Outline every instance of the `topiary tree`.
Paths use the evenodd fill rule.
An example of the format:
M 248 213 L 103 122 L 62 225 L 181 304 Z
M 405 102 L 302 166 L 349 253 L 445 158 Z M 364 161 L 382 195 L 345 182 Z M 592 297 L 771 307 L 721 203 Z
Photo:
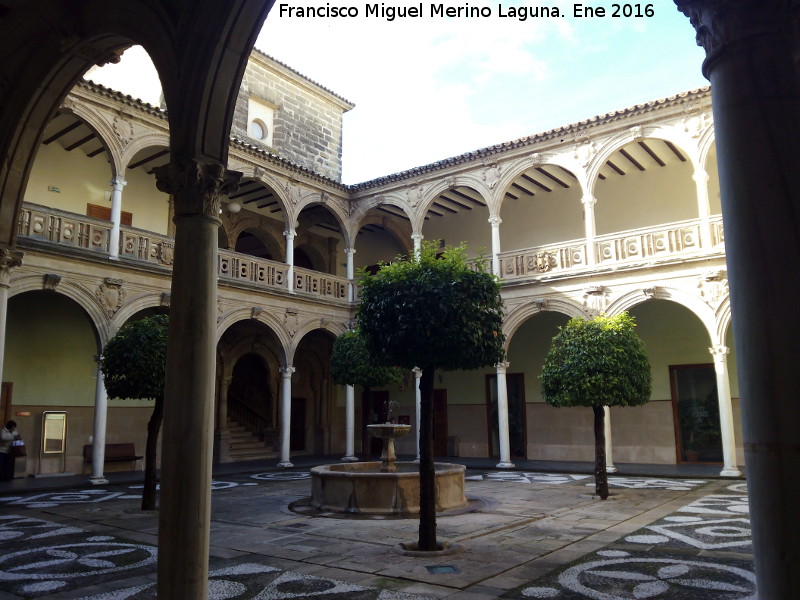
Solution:
M 436 549 L 435 481 L 432 446 L 432 401 L 435 370 L 468 370 L 496 364 L 503 360 L 502 310 L 499 280 L 485 271 L 485 261 L 478 261 L 473 267 L 466 262 L 464 246 L 447 248 L 440 256 L 434 243 L 423 243 L 417 257 L 383 266 L 374 277 L 362 272 L 360 279 L 361 298 L 357 314 L 366 345 L 375 362 L 384 365 L 396 365 L 406 369 L 419 368 L 423 371 L 420 383 L 420 517 L 418 549 L 431 551 Z
M 604 501 L 608 496 L 605 444 L 604 406 L 639 406 L 649 401 L 651 390 L 651 368 L 644 344 L 636 334 L 634 320 L 627 312 L 611 317 L 601 315 L 590 320 L 572 318 L 553 339 L 553 344 L 546 358 L 541 376 L 542 392 L 545 401 L 552 406 L 587 406 L 593 408 L 594 416 L 596 493 Z
M 145 455 L 145 476 L 141 510 L 154 510 L 156 506 L 156 487 L 157 479 L 156 462 L 158 438 L 163 416 L 163 408 L 168 322 L 167 315 L 156 315 L 139 320 L 127 322 L 108 343 L 103 351 L 102 370 L 106 389 L 110 397 L 125 399 L 155 399 L 153 412 L 149 421 Z
M 372 388 L 398 382 L 402 379 L 403 372 L 401 368 L 376 365 L 372 356 L 366 346 L 365 341 L 359 330 L 355 330 L 340 335 L 334 342 L 331 357 L 331 375 L 335 383 L 345 385 L 361 385 L 364 389 L 364 402 L 372 409 Z

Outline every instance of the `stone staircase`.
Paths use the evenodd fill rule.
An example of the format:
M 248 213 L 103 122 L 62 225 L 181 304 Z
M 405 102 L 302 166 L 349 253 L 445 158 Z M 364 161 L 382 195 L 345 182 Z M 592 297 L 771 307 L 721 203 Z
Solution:
M 251 460 L 275 458 L 279 455 L 270 448 L 261 440 L 244 426 L 229 417 L 228 420 L 228 430 L 230 433 L 230 441 L 229 450 L 231 462 L 235 462 Z

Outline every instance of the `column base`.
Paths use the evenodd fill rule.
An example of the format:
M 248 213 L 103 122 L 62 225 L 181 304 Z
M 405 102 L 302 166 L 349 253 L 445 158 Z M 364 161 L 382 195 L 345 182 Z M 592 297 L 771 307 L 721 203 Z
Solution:
M 508 469 L 515 468 L 514 464 L 510 462 L 506 462 L 500 461 L 496 466 L 496 468 L 504 469 Z
M 613 466 L 607 466 L 606 468 L 606 472 L 609 473 L 617 473 L 618 471 L 618 470 L 615 466 L 611 465 Z
M 91 484 L 96 485 L 105 485 L 109 483 L 109 480 L 102 476 L 98 477 L 90 477 L 90 479 L 89 480 Z
M 720 471 L 720 476 L 725 477 L 741 477 L 742 473 L 738 468 L 733 468 L 725 467 Z
M 341 458 L 340 460 L 346 462 L 355 462 L 359 461 L 359 458 L 353 455 L 349 455 Z
M 277 467 L 284 468 L 290 468 L 294 466 L 293 463 L 286 461 L 288 462 L 281 462 L 277 464 Z

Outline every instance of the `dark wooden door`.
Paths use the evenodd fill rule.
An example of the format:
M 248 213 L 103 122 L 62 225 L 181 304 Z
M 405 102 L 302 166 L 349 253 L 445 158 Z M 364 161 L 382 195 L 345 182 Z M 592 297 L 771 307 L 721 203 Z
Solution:
M 2 418 L 2 422 L 0 425 L 4 425 L 7 421 L 11 419 L 12 411 L 11 412 L 13 382 L 2 382 L 2 388 L 0 394 L 0 418 Z
M 290 451 L 302 451 L 306 449 L 306 398 L 291 398 Z

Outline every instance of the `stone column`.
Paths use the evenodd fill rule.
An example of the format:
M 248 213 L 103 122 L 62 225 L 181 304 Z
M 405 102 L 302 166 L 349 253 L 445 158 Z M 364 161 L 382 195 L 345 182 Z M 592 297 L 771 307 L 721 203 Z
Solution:
M 340 460 L 350 462 L 354 462 L 359 460 L 354 453 L 355 412 L 355 405 L 354 386 L 350 385 L 345 385 L 346 403 L 346 423 L 345 427 L 346 443 L 346 449 L 345 456 Z
M 611 428 L 610 407 L 606 406 L 604 408 L 604 423 L 606 460 L 606 473 L 616 473 L 617 469 L 613 462 L 613 446 L 611 432 Z
M 291 376 L 295 372 L 295 368 L 289 364 L 280 369 L 282 378 L 281 395 L 281 432 L 280 443 L 281 445 L 280 460 L 277 467 L 289 468 L 294 466 L 290 461 L 290 445 L 291 423 L 291 397 L 292 391 Z
M 112 227 L 109 238 L 109 258 L 114 260 L 118 259 L 120 243 L 121 210 L 122 204 L 122 191 L 127 182 L 123 177 L 117 176 L 108 183 L 112 186 L 111 207 L 111 217 Z
M 292 228 L 287 228 L 284 232 L 286 243 L 286 262 L 288 266 L 287 275 L 287 290 L 293 293 L 295 284 L 294 271 L 294 239 L 296 236 L 296 231 Z
M 162 445 L 158 567 L 159 596 L 175 598 L 207 598 L 210 514 L 217 308 L 217 232 L 219 225 L 220 195 L 236 188 L 240 173 L 227 171 L 222 164 L 191 159 L 173 159 L 171 163 L 155 169 L 158 189 L 173 196 L 175 203 L 175 243 L 170 302 L 170 317 L 166 369 Z
M 22 265 L 23 253 L 5 248 L 0 248 L 0 381 L 2 381 L 6 335 L 7 308 L 9 293 L 11 273 L 12 268 Z
M 703 249 L 710 249 L 712 246 L 712 239 L 710 223 L 710 208 L 708 188 L 709 174 L 700 166 L 696 166 L 693 174 L 693 178 L 696 188 L 698 212 L 700 220 L 700 244 Z
M 421 415 L 421 401 L 420 380 L 422 376 L 422 370 L 416 367 L 413 370 L 415 379 L 415 383 L 414 387 L 415 391 L 415 412 L 416 434 L 416 457 L 414 462 L 419 463 L 420 457 L 420 437 Z
M 799 43 L 797 2 L 784 0 L 677 0 L 678 8 L 689 17 L 707 54 L 702 70 L 711 83 L 733 326 L 739 374 L 745 457 L 753 539 L 753 554 L 760 599 L 796 598 L 800 589 L 800 519 L 796 518 L 800 495 L 800 379 L 796 370 L 800 360 L 800 313 L 797 309 L 800 287 L 800 186 L 796 185 L 800 151 L 800 81 L 797 64 Z
M 498 216 L 493 216 L 488 219 L 492 229 L 492 273 L 498 277 L 501 275 L 500 270 L 500 259 L 499 255 L 501 251 L 500 228 L 500 224 L 502 223 L 502 219 Z
M 586 249 L 585 266 L 594 266 L 597 261 L 597 253 L 595 244 L 596 230 L 594 207 L 597 201 L 592 195 L 587 193 L 583 197 L 581 201 L 584 208 L 584 217 L 585 239 Z
M 355 299 L 355 285 L 353 281 L 355 276 L 354 271 L 354 255 L 357 251 L 353 248 L 345 248 L 346 260 L 346 276 L 349 281 L 348 288 L 348 301 L 353 302 Z
M 421 233 L 413 233 L 411 236 L 413 243 L 413 249 L 414 257 L 417 258 L 420 256 L 421 243 L 424 237 Z
M 214 447 L 215 449 L 215 460 L 220 463 L 226 463 L 231 462 L 230 453 L 230 432 L 228 428 L 228 392 L 232 379 L 232 375 L 228 375 L 220 378 L 218 383 L 217 392 L 217 408 Z
M 730 350 L 725 346 L 719 345 L 708 349 L 714 360 L 716 376 L 718 401 L 724 465 L 720 476 L 739 477 L 741 473 L 737 465 L 732 402 L 727 364 L 727 356 Z
M 92 453 L 92 473 L 90 478 L 90 482 L 95 485 L 107 484 L 108 480 L 104 476 L 104 461 L 107 425 L 107 411 L 108 401 L 102 372 L 100 366 L 103 358 L 99 355 L 94 357 L 98 365 L 96 376 L 96 384 L 94 410 L 93 424 Z
M 505 362 L 501 362 L 496 365 L 497 375 L 497 393 L 498 415 L 498 437 L 500 452 L 500 461 L 496 466 L 499 468 L 514 468 L 515 465 L 511 462 L 510 453 L 510 443 L 509 424 L 508 401 L 506 379 L 506 372 L 511 363 Z

